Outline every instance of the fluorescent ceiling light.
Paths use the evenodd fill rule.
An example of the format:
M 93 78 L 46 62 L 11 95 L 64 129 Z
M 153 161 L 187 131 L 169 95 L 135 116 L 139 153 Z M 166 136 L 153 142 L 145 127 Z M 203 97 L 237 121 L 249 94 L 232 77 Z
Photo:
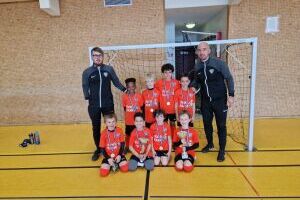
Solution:
M 194 22 L 190 22 L 186 24 L 186 28 L 190 29 L 194 28 L 196 24 Z

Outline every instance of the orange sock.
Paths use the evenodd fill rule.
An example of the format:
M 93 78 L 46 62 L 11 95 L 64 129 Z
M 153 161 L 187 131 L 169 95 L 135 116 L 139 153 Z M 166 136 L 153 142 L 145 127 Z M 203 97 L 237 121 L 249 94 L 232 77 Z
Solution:
M 120 171 L 123 172 L 127 172 L 128 170 L 128 163 L 125 164 L 121 166 L 120 167 Z
M 110 170 L 108 169 L 101 168 L 100 171 L 100 176 L 105 177 L 109 175 Z
M 192 171 L 194 167 L 192 166 L 184 166 L 184 168 L 183 168 L 185 172 L 191 172 Z

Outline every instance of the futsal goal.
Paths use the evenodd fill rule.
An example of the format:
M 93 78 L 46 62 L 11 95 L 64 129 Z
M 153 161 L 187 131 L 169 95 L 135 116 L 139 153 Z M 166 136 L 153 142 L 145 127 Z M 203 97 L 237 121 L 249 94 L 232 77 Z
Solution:
M 235 84 L 235 102 L 233 107 L 228 110 L 227 130 L 228 136 L 238 143 L 244 144 L 248 151 L 253 151 L 254 147 L 253 143 L 254 125 L 255 91 L 256 68 L 257 54 L 257 38 L 246 38 L 242 39 L 219 40 L 211 41 L 207 41 L 212 50 L 212 54 L 216 55 L 227 63 L 233 76 Z M 137 81 L 137 92 L 145 88 L 145 77 L 147 73 L 153 73 L 158 79 L 162 78 L 160 69 L 163 64 L 168 63 L 172 63 L 176 68 L 181 67 L 178 62 L 176 49 L 180 49 L 184 53 L 184 49 L 194 49 L 192 56 L 196 56 L 194 52 L 199 42 L 188 42 L 184 43 L 174 43 L 154 44 L 119 46 L 112 46 L 100 47 L 105 51 L 104 63 L 112 65 L 123 84 L 126 78 L 135 77 Z M 115 105 L 115 111 L 119 119 L 123 119 L 123 109 L 121 103 L 121 93 L 112 87 Z M 191 75 L 193 72 L 192 67 L 188 71 Z M 89 50 L 90 52 L 93 47 L 90 47 Z M 92 64 L 91 56 L 90 63 Z

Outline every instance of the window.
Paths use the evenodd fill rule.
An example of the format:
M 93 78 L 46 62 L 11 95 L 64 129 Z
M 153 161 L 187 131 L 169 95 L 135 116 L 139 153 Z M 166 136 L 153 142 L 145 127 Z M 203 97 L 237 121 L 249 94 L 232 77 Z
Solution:
M 132 5 L 132 0 L 104 0 L 104 5 L 105 7 L 120 6 L 125 6 Z

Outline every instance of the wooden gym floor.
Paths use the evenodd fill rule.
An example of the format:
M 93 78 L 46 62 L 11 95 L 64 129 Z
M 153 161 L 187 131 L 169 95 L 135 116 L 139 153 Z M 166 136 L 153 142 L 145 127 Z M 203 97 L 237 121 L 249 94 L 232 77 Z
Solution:
M 98 171 L 101 160 L 93 163 L 90 159 L 94 148 L 90 124 L 46 125 L 18 126 L 0 126 L 0 199 L 142 199 L 164 200 L 173 199 L 300 199 L 300 118 L 296 119 L 260 119 L 255 121 L 255 146 L 257 150 L 251 153 L 244 151 L 244 147 L 228 138 L 226 160 L 222 164 L 216 161 L 217 151 L 203 154 L 198 150 L 193 173 L 180 173 L 175 171 L 173 159 L 167 167 L 156 167 L 154 171 L 148 172 L 143 169 L 139 169 L 135 172 L 121 173 L 122 172 L 112 173 L 106 178 L 98 177 Z M 28 137 L 28 133 L 37 130 L 41 132 L 41 145 L 30 145 L 24 149 L 17 145 Z M 205 137 L 201 129 L 200 134 L 200 149 L 205 145 Z

